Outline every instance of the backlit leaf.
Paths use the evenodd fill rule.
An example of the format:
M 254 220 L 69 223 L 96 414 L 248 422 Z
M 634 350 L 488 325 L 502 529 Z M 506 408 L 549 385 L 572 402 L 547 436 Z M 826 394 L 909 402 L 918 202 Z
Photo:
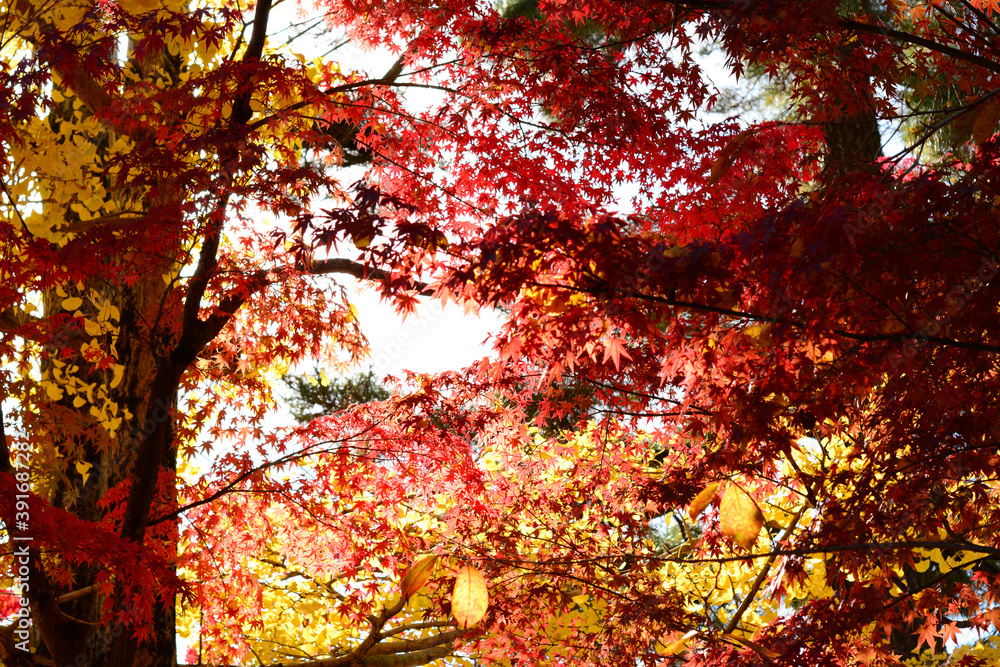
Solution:
M 720 522 L 722 532 L 733 539 L 739 545 L 748 550 L 752 548 L 763 525 L 764 518 L 756 502 L 741 488 L 735 484 L 730 484 L 723 496 L 720 506 Z
M 710 503 L 715 496 L 719 486 L 719 482 L 715 482 L 708 485 L 692 500 L 688 508 L 688 516 L 693 522 L 699 516 Z
M 472 627 L 478 624 L 484 615 L 488 607 L 488 594 L 486 582 L 482 574 L 475 567 L 467 566 L 461 569 L 455 579 L 452 601 L 452 613 L 460 628 L 464 629 Z
M 972 135 L 974 142 L 978 145 L 982 145 L 992 137 L 1000 120 L 1000 101 L 994 97 L 983 104 L 977 111 L 972 127 Z
M 411 566 L 402 579 L 400 585 L 402 596 L 407 601 L 427 583 L 431 576 L 434 567 L 438 559 L 438 555 L 432 555 L 421 558 Z
M 686 648 L 689 641 L 698 634 L 698 630 L 691 630 L 675 641 L 663 647 L 659 652 L 663 655 L 670 656 L 677 655 Z

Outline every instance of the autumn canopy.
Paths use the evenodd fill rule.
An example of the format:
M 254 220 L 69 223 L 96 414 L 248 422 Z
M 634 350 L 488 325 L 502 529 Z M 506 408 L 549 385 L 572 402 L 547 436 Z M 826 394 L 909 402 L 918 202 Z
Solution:
M 0 0 L 0 523 L 0 663 L 5 667 L 169 667 L 177 664 L 390 667 L 441 665 L 763 666 L 996 665 L 1000 660 L 1000 74 L 1000 15 L 993 0 L 794 1 L 534 0 L 497 5 L 491 0 L 257 0 Z M 462 371 L 390 379 L 391 394 L 337 378 L 364 364 L 368 346 L 350 299 L 357 279 L 382 293 L 387 307 L 410 313 L 436 300 L 505 314 L 490 356 Z M 294 427 L 277 418 L 290 375 L 314 367 L 336 399 Z

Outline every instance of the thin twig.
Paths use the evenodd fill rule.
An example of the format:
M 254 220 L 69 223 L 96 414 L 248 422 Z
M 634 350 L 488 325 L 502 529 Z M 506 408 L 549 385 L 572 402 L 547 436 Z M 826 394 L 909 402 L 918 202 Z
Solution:
M 727 634 L 732 633 L 738 626 L 742 616 L 750 606 L 767 577 L 778 555 L 774 552 L 768 558 L 743 600 L 723 632 Z M 805 502 L 782 533 L 778 540 L 778 545 L 788 539 L 810 503 Z

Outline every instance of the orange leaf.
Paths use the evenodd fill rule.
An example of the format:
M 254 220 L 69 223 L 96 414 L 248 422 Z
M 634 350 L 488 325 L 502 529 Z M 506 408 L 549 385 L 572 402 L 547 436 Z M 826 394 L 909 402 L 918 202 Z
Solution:
M 460 628 L 465 629 L 475 626 L 483 617 L 488 607 L 488 594 L 486 582 L 482 574 L 475 567 L 467 566 L 459 571 L 456 577 L 452 597 L 452 612 Z
M 403 598 L 407 601 L 425 585 L 430 577 L 438 558 L 435 554 L 420 559 L 413 564 L 406 573 L 401 581 L 400 586 Z
M 720 506 L 720 522 L 722 532 L 730 537 L 745 549 L 750 550 L 755 542 L 764 522 L 763 516 L 756 502 L 741 487 L 730 483 L 723 497 Z
M 705 487 L 691 502 L 688 509 L 688 515 L 692 521 L 696 520 L 698 516 L 702 513 L 712 500 L 716 494 L 719 485 L 718 481 Z
M 632 359 L 620 340 L 616 338 L 611 338 L 606 344 L 604 356 L 602 363 L 606 363 L 610 358 L 613 362 L 617 371 L 620 366 L 620 362 L 621 356 L 631 361 Z
M 972 127 L 972 136 L 975 143 L 980 146 L 990 139 L 996 130 L 997 124 L 1000 119 L 1000 100 L 993 98 L 983 104 L 976 115 Z
M 698 635 L 698 630 L 691 630 L 675 641 L 668 646 L 664 647 L 661 653 L 662 655 L 671 656 L 679 654 L 681 651 L 685 650 L 690 639 Z

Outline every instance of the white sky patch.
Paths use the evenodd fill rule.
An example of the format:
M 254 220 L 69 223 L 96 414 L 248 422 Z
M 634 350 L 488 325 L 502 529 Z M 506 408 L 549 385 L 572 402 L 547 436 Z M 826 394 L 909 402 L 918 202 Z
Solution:
M 361 369 L 370 364 L 379 379 L 387 375 L 400 375 L 403 370 L 431 373 L 460 369 L 493 352 L 488 337 L 494 332 L 498 331 L 503 321 L 503 315 L 496 311 L 484 309 L 477 314 L 468 314 L 463 307 L 452 303 L 442 306 L 441 301 L 426 297 L 421 299 L 416 311 L 405 318 L 394 312 L 390 304 L 382 302 L 376 289 L 359 284 L 356 290 L 351 293 L 350 300 L 357 309 L 359 322 L 370 343 L 371 353 L 368 359 L 358 362 Z

